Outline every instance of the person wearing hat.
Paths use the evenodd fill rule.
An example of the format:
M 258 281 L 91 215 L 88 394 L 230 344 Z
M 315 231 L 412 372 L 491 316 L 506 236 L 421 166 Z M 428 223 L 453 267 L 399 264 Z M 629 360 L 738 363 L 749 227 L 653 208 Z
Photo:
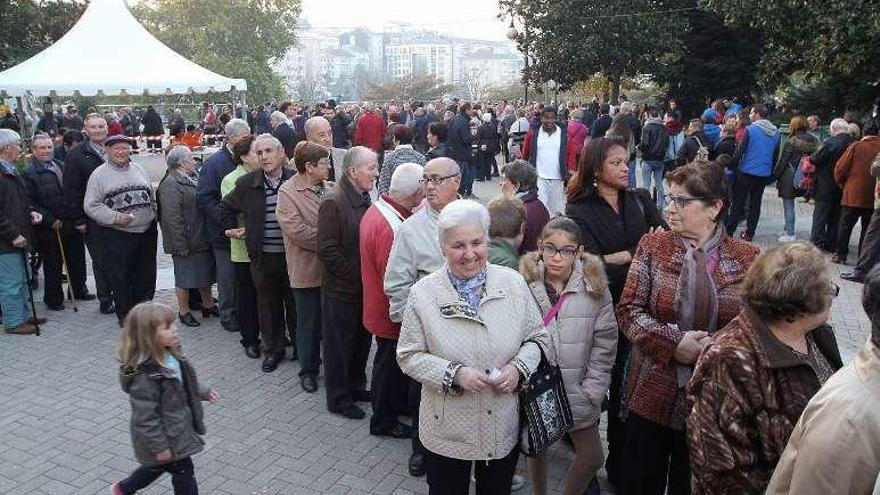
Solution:
M 112 253 L 114 263 L 108 263 L 105 267 L 114 298 L 116 314 L 121 325 L 129 310 L 139 302 L 151 300 L 155 291 L 157 234 L 156 221 L 156 203 L 148 174 L 140 165 L 131 162 L 129 157 L 131 149 L 130 139 L 120 134 L 106 139 L 107 161 L 96 169 L 88 179 L 83 206 L 86 215 L 97 224 L 97 237 L 102 252 Z

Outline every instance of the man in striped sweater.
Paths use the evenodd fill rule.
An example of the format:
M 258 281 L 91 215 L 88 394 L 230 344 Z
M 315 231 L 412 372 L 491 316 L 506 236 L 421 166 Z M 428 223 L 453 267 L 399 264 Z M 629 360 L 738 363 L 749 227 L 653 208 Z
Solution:
M 287 162 L 283 146 L 277 138 L 265 134 L 257 137 L 252 146 L 261 163 L 261 169 L 244 175 L 237 180 L 234 189 L 222 199 L 220 210 L 220 227 L 228 236 L 244 239 L 251 262 L 251 273 L 257 293 L 258 318 L 265 357 L 261 368 L 265 372 L 273 372 L 284 356 L 288 338 L 285 334 L 285 299 L 293 297 L 288 281 L 283 236 L 275 213 L 278 191 L 283 183 L 293 175 L 293 171 L 283 166 Z M 243 226 L 238 223 L 239 213 L 243 218 Z
M 156 221 L 156 203 L 148 174 L 140 165 L 130 162 L 131 145 L 128 137 L 117 135 L 106 140 L 107 161 L 95 169 L 88 179 L 83 204 L 84 213 L 96 223 L 99 231 L 95 234 L 102 253 L 112 253 L 112 262 L 103 267 L 112 290 L 116 314 L 120 325 L 130 309 L 138 303 L 152 299 L 155 291 L 157 234 Z

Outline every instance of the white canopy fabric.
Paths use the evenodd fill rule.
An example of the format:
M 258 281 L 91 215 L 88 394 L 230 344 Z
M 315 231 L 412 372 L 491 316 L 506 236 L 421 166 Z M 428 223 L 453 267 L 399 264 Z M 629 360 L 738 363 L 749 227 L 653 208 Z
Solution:
M 105 95 L 176 94 L 201 93 L 212 91 L 247 90 L 245 80 L 224 77 L 186 59 L 156 39 L 135 19 L 121 0 L 92 0 L 82 17 L 60 40 L 36 55 L 18 65 L 0 73 L 0 92 L 13 97 L 29 93 L 35 96 L 69 96 L 77 92 L 84 96 L 92 96 L 101 92 Z

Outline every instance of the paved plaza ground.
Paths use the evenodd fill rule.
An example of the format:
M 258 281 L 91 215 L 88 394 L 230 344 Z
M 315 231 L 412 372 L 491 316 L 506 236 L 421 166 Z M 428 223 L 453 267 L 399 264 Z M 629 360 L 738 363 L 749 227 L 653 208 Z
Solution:
M 353 421 L 326 412 L 322 379 L 318 394 L 306 394 L 300 390 L 296 362 L 284 361 L 275 373 L 261 373 L 260 361 L 246 358 L 235 334 L 227 333 L 213 317 L 196 329 L 181 327 L 184 349 L 204 383 L 216 388 L 223 398 L 215 405 L 205 404 L 207 430 L 205 451 L 194 458 L 201 493 L 223 495 L 274 494 L 427 494 L 425 479 L 409 477 L 406 466 L 410 442 L 375 437 L 368 434 L 368 420 Z M 0 494 L 106 494 L 108 485 L 127 475 L 135 466 L 128 428 L 130 409 L 127 396 L 119 388 L 115 355 L 119 334 L 115 317 L 98 314 L 98 303 L 81 303 L 79 311 L 47 312 L 40 302 L 37 311 L 49 318 L 41 337 L 0 334 L 0 484 Z M 832 321 L 845 362 L 849 362 L 870 333 L 870 324 L 860 308 L 860 285 L 839 280 L 840 266 L 831 265 L 842 292 L 833 304 Z M 781 203 L 774 188 L 767 188 L 757 243 L 764 247 L 774 245 L 783 224 Z M 157 299 L 173 305 L 171 258 L 160 252 Z M 558 445 L 550 452 L 550 486 L 558 491 L 571 453 Z M 797 235 L 804 240 L 808 235 L 812 206 L 798 202 Z M 484 201 L 497 193 L 497 181 L 476 184 L 475 193 Z M 172 494 L 168 476 L 142 494 Z M 525 462 L 521 459 L 519 473 L 524 472 Z

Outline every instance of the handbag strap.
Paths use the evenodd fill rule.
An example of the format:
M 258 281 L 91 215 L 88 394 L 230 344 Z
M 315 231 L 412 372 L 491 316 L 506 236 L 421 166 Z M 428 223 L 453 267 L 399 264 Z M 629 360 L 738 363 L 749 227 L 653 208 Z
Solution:
M 572 293 L 568 292 L 562 295 L 556 303 L 551 308 L 545 316 L 543 317 L 543 323 L 546 328 L 556 317 L 562 306 L 564 302 L 568 297 Z

